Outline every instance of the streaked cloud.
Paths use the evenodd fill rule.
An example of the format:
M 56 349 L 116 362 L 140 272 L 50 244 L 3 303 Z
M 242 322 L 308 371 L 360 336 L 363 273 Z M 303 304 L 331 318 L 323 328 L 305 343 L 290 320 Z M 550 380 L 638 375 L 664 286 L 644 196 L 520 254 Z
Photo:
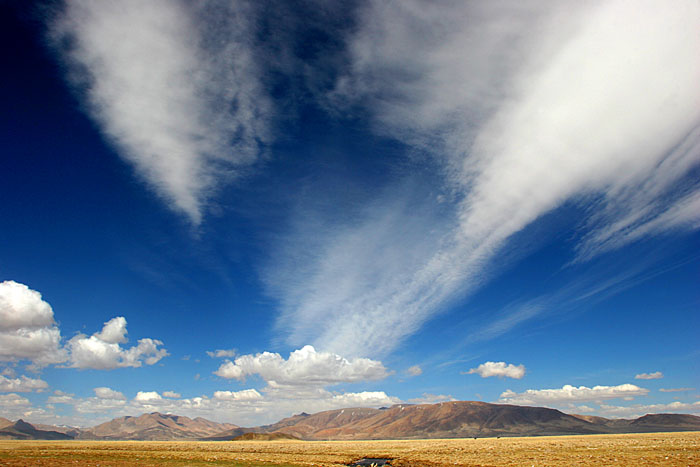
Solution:
M 195 3 L 161 0 L 143 2 L 132 0 L 117 3 L 69 0 L 51 26 L 56 49 L 68 65 L 67 78 L 83 100 L 84 107 L 122 157 L 132 164 L 141 178 L 174 209 L 187 215 L 194 224 L 200 222 L 210 196 L 221 182 L 240 176 L 242 169 L 257 160 L 263 143 L 269 139 L 266 120 L 269 113 L 269 98 L 259 89 L 259 75 L 251 48 L 250 15 L 246 3 L 199 2 Z
M 679 388 L 660 388 L 659 391 L 668 393 L 671 392 L 684 392 L 693 391 L 696 389 L 694 388 L 686 387 L 683 387 Z
M 492 377 L 499 377 L 501 378 L 506 377 L 516 379 L 521 379 L 525 374 L 526 370 L 524 365 L 507 364 L 504 362 L 494 362 L 488 361 L 481 364 L 478 367 L 470 369 L 466 374 L 477 374 L 483 378 Z
M 667 404 L 648 404 L 650 405 L 635 404 L 627 406 L 617 406 L 605 404 L 601 404 L 598 412 L 604 416 L 620 418 L 636 418 L 647 414 L 660 413 L 677 413 L 700 414 L 700 401 L 692 403 L 687 403 L 675 401 Z
M 658 371 L 650 373 L 643 373 L 635 375 L 635 379 L 645 380 L 662 379 L 664 376 L 662 372 Z
M 584 199 L 587 207 L 579 224 L 570 227 L 579 231 L 571 262 L 581 262 L 647 236 L 698 228 L 697 199 L 700 189 L 691 172 L 700 164 L 700 61 L 700 38 L 692 32 L 700 28 L 700 6 L 688 0 L 671 9 L 653 1 L 589 2 L 565 7 L 553 2 L 450 3 L 439 9 L 431 9 L 421 0 L 402 2 L 368 1 L 360 11 L 358 25 L 349 41 L 352 63 L 330 98 L 338 106 L 362 103 L 373 117 L 375 131 L 411 145 L 418 155 L 430 154 L 444 185 L 419 203 L 396 185 L 348 222 L 323 228 L 294 231 L 285 241 L 293 246 L 308 240 L 309 255 L 299 254 L 298 248 L 268 268 L 264 277 L 283 310 L 278 324 L 292 346 L 310 342 L 320 349 L 352 355 L 376 356 L 391 351 L 449 303 L 473 291 L 493 274 L 495 256 L 505 251 L 515 235 L 566 203 L 576 206 Z M 495 335 L 513 326 L 513 320 L 496 325 L 490 332 Z M 515 318 L 523 320 L 538 314 L 532 310 Z
M 425 393 L 420 397 L 416 398 L 408 399 L 407 402 L 413 404 L 431 404 L 443 402 L 456 401 L 457 399 L 450 395 L 440 395 Z
M 214 358 L 230 358 L 234 357 L 237 353 L 235 349 L 217 349 L 219 350 L 211 351 L 206 351 L 206 353 L 209 357 Z
M 596 401 L 623 398 L 622 399 L 648 395 L 649 390 L 631 384 L 624 384 L 616 386 L 595 386 L 591 388 L 583 386 L 575 387 L 570 385 L 566 385 L 559 389 L 542 389 L 538 390 L 532 389 L 527 390 L 521 393 L 516 393 L 510 390 L 503 392 L 500 396 L 498 402 L 503 403 L 525 405 L 542 405 L 557 404 L 569 402 L 577 402 Z
M 257 390 L 253 389 L 246 389 L 239 391 L 215 391 L 213 398 L 220 400 L 234 401 L 245 400 L 256 400 L 264 398 Z
M 292 352 L 286 360 L 278 353 L 265 352 L 254 355 L 241 355 L 233 361 L 228 361 L 221 365 L 214 374 L 223 378 L 231 379 L 244 380 L 246 376 L 257 375 L 263 378 L 266 382 L 280 385 L 299 386 L 323 386 L 345 382 L 356 382 L 383 379 L 389 374 L 381 362 L 364 358 L 347 359 L 339 355 L 328 352 L 318 352 L 311 346 L 307 345 L 300 349 Z

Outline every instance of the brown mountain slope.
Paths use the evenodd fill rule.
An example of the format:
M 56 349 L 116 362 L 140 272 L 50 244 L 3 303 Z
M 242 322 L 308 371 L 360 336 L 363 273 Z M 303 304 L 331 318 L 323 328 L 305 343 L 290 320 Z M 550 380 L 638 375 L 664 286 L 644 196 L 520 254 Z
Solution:
M 436 404 L 397 405 L 385 410 L 375 409 L 348 409 L 328 411 L 312 415 L 297 415 L 260 429 L 267 431 L 280 431 L 305 439 L 387 439 L 436 438 L 545 435 L 603 433 L 611 432 L 607 427 L 593 424 L 553 409 L 493 404 L 478 402 L 448 402 Z
M 234 441 L 271 441 L 290 440 L 294 440 L 299 441 L 299 438 L 289 434 L 277 432 L 267 433 L 259 433 L 249 432 L 238 436 L 232 439 Z
M 16 422 L 8 426 L 3 427 L 0 431 L 0 439 L 49 440 L 64 440 L 73 439 L 73 437 L 56 431 L 44 430 L 40 430 L 28 423 L 20 419 Z
M 193 419 L 186 417 L 155 412 L 150 414 L 144 414 L 138 417 L 121 417 L 85 430 L 80 433 L 79 438 L 86 439 L 161 440 L 188 439 L 206 437 L 227 430 L 236 429 L 236 425 L 225 423 L 218 423 L 207 420 L 200 417 Z
M 13 424 L 14 423 L 10 420 L 2 417 L 0 417 L 0 429 L 2 429 Z

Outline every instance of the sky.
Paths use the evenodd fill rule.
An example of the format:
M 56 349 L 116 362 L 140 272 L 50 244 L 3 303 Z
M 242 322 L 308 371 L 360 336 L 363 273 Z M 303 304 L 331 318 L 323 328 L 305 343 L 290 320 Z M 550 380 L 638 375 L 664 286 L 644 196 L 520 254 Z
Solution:
M 700 5 L 697 1 L 625 0 L 567 2 L 375 0 L 353 1 L 100 1 L 10 2 L 0 2 L 2 66 L 0 145 L 0 417 L 87 427 L 120 416 L 156 411 L 251 426 L 270 423 L 299 412 L 461 400 L 553 407 L 569 413 L 628 418 L 663 412 L 700 414 Z

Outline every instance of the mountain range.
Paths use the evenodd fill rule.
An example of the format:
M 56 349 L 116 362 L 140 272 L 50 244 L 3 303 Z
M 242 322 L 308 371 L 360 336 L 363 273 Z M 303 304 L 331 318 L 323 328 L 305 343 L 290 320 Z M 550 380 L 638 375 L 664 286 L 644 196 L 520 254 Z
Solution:
M 288 437 L 310 440 L 411 439 L 479 437 L 595 434 L 686 431 L 700 431 L 700 417 L 683 414 L 653 414 L 634 419 L 612 419 L 583 415 L 569 415 L 555 409 L 462 401 L 418 405 L 400 404 L 385 408 L 350 408 L 326 411 L 313 414 L 301 413 L 269 425 L 246 428 L 231 424 L 214 422 L 200 417 L 193 419 L 187 417 L 156 412 L 135 417 L 120 417 L 91 428 L 54 427 L 45 425 L 32 425 L 22 420 L 14 422 L 0 417 L 0 439 L 54 439 L 135 440 L 232 440 L 248 433 L 277 434 L 258 438 L 272 439 Z M 242 438 L 256 438 L 249 435 Z

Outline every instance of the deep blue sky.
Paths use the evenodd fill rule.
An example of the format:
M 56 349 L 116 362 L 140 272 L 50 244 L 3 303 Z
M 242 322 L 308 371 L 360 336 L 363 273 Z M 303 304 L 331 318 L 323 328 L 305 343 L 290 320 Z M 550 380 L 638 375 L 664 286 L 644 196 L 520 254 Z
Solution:
M 567 412 L 627 418 L 651 412 L 699 413 L 700 205 L 700 74 L 697 5 L 691 1 L 668 13 L 659 2 L 590 4 L 565 12 L 554 4 L 446 5 L 430 11 L 420 2 L 362 2 L 344 7 L 304 2 L 199 3 L 151 2 L 96 3 L 77 1 L 42 3 L 4 2 L 0 14 L 2 51 L 0 193 L 0 416 L 43 422 L 89 425 L 115 416 L 159 410 L 247 425 L 270 422 L 300 411 L 460 399 L 556 407 Z

